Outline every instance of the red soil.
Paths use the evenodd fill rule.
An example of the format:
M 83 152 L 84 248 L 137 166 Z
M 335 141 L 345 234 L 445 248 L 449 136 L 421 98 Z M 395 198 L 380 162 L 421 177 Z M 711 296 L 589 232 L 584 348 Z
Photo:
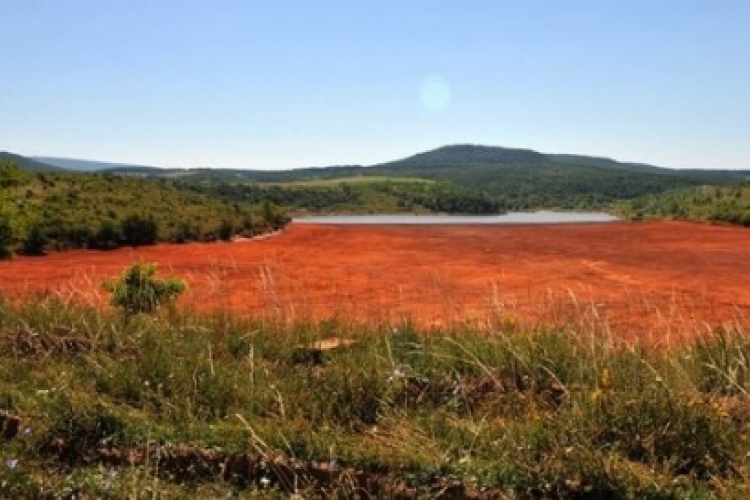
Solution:
M 726 321 L 742 321 L 750 310 L 750 229 L 672 222 L 563 225 L 503 226 L 349 226 L 293 225 L 278 236 L 260 241 L 157 246 L 111 251 L 70 251 L 39 258 L 21 257 L 0 264 L 0 293 L 15 299 L 46 291 L 96 304 L 106 303 L 106 294 L 99 286 L 103 278 L 115 276 L 136 259 L 160 262 L 161 275 L 174 274 L 187 279 L 191 290 L 180 301 L 183 307 L 201 310 L 220 308 L 247 315 L 269 316 L 291 321 L 336 316 L 342 319 L 360 321 L 410 318 L 422 324 L 439 325 L 457 321 L 515 320 L 549 322 L 573 321 L 580 327 L 608 324 L 615 331 L 641 335 L 691 335 Z

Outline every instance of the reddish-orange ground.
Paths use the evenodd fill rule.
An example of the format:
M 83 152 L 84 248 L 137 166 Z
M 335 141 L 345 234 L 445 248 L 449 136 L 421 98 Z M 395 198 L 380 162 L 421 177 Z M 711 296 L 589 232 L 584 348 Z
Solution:
M 82 251 L 55 253 L 40 258 L 20 257 L 0 264 L 0 293 L 15 298 L 46 291 L 93 303 L 104 303 L 107 297 L 100 285 L 103 278 L 113 276 L 137 258 L 159 262 L 162 273 L 183 276 L 190 284 L 190 292 L 180 302 L 185 307 L 203 310 L 225 308 L 241 314 L 278 317 L 290 321 L 334 316 L 349 320 L 398 320 L 407 316 L 422 324 L 439 325 L 457 321 L 487 321 L 501 319 L 549 322 L 570 320 L 582 324 L 610 324 L 614 330 L 647 335 L 679 335 L 728 321 L 742 321 L 750 312 L 750 229 L 672 222 L 513 226 L 349 226 L 293 225 L 278 236 L 262 240 L 230 243 L 167 245 L 104 252 Z

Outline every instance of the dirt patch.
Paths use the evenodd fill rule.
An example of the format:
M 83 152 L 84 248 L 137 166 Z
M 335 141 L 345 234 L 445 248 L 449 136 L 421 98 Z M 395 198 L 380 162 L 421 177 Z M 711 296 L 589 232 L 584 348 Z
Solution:
M 497 321 L 559 323 L 568 321 L 584 328 L 607 324 L 615 331 L 663 342 L 708 330 L 709 325 L 742 320 L 750 311 L 750 233 L 747 229 L 674 222 L 567 225 L 501 226 L 352 226 L 292 225 L 280 235 L 250 244 L 227 243 L 167 245 L 110 251 L 75 251 L 51 254 L 43 258 L 19 257 L 0 264 L 0 293 L 15 299 L 46 292 L 96 305 L 106 303 L 106 294 L 99 284 L 137 259 L 159 262 L 161 273 L 182 276 L 191 287 L 181 304 L 195 310 L 227 309 L 241 315 L 270 317 L 290 321 L 335 317 L 355 321 L 400 321 L 407 317 L 425 326 L 441 326 L 458 321 L 484 324 Z

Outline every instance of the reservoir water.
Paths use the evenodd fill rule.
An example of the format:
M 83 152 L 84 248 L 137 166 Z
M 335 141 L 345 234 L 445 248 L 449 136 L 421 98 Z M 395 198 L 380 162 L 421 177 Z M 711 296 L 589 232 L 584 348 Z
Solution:
M 383 225 L 455 224 L 556 224 L 613 222 L 619 220 L 617 217 L 603 212 L 568 212 L 536 211 L 534 212 L 510 212 L 498 215 L 477 216 L 461 215 L 419 215 L 409 214 L 387 215 L 344 215 L 314 216 L 294 218 L 293 222 L 298 223 L 321 224 L 360 224 Z

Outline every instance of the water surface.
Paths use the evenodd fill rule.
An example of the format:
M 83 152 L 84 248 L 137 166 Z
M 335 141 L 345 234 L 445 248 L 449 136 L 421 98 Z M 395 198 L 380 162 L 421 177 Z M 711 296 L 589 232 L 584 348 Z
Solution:
M 419 215 L 409 214 L 387 215 L 344 215 L 314 216 L 294 218 L 292 222 L 299 223 L 324 224 L 361 224 L 384 225 L 449 224 L 555 224 L 612 222 L 620 219 L 604 212 L 568 212 L 536 211 L 534 212 L 510 212 L 499 215 L 476 216 L 462 215 Z

